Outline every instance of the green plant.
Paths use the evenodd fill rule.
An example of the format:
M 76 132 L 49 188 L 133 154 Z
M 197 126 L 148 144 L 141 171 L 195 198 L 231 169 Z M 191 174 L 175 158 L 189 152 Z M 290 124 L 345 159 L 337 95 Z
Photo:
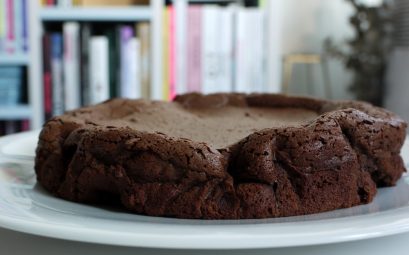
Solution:
M 392 8 L 389 4 L 384 3 L 377 7 L 369 7 L 360 3 L 356 0 L 346 0 L 354 6 L 355 13 L 348 19 L 353 28 L 355 33 L 354 37 L 345 41 L 342 45 L 336 45 L 329 37 L 324 41 L 324 48 L 328 54 L 343 61 L 345 67 L 353 72 L 353 81 L 349 88 L 356 95 L 357 99 L 367 101 L 373 104 L 381 106 L 383 101 L 385 82 L 384 80 L 387 62 L 387 58 L 390 52 L 392 44 L 393 23 L 392 22 Z

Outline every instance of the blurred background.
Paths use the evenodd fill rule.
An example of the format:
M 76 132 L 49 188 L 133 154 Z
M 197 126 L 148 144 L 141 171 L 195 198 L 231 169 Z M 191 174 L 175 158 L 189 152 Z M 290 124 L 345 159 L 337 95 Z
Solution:
M 192 0 L 31 0 L 0 0 L 0 135 L 38 128 L 50 117 L 81 106 L 97 103 L 113 97 L 144 98 L 171 100 L 176 94 L 195 91 L 207 93 L 218 92 L 272 92 L 321 97 L 332 99 L 359 99 L 392 110 L 409 121 L 409 0 L 303 0 L 243 0 L 239 1 L 227 0 L 200 1 Z

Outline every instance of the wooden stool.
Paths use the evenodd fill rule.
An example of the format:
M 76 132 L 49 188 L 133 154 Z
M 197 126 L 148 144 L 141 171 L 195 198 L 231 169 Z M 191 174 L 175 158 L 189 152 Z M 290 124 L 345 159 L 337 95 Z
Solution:
M 312 65 L 321 65 L 322 75 L 324 83 L 325 96 L 329 99 L 333 98 L 332 97 L 332 88 L 326 59 L 320 55 L 316 54 L 291 54 L 285 56 L 283 62 L 283 75 L 282 92 L 286 94 L 290 93 L 290 83 L 292 78 L 293 66 L 296 64 L 305 64 L 307 71 L 307 87 L 310 94 L 313 94 L 312 68 L 311 70 Z

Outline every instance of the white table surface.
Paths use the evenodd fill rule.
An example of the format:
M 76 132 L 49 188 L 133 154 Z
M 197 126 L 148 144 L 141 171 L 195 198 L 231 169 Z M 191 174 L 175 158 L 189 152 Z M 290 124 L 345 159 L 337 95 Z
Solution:
M 299 254 L 308 255 L 330 254 L 339 255 L 349 254 L 368 255 L 400 255 L 409 254 L 409 233 L 367 240 L 344 243 L 302 247 L 273 249 L 253 250 L 216 250 L 206 251 L 184 250 L 169 250 L 151 249 L 135 248 L 93 244 L 48 238 L 22 233 L 0 228 L 0 254 L 10 254 L 17 255 L 36 254 L 47 255 L 51 254 L 66 255 L 78 254 L 105 255 L 111 254 L 154 255 L 168 254 L 175 255 L 200 254 L 200 255 L 207 254 L 217 255 L 222 254 L 254 255 L 270 254 L 291 255 Z

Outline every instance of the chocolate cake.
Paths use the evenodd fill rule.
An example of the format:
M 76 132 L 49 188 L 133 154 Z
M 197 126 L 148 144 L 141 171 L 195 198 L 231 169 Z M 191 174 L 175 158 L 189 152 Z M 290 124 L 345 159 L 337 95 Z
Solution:
M 271 94 L 221 94 L 203 95 L 194 93 L 177 96 L 173 102 L 138 100 L 115 99 L 96 105 L 75 110 L 53 118 L 45 124 L 40 135 L 36 153 L 35 166 L 38 182 L 53 195 L 69 200 L 84 203 L 120 203 L 130 211 L 146 215 L 184 218 L 213 219 L 265 218 L 308 214 L 349 207 L 371 202 L 376 193 L 376 187 L 393 186 L 405 170 L 400 151 L 405 138 L 406 123 L 395 114 L 362 102 L 352 101 L 331 101 Z

